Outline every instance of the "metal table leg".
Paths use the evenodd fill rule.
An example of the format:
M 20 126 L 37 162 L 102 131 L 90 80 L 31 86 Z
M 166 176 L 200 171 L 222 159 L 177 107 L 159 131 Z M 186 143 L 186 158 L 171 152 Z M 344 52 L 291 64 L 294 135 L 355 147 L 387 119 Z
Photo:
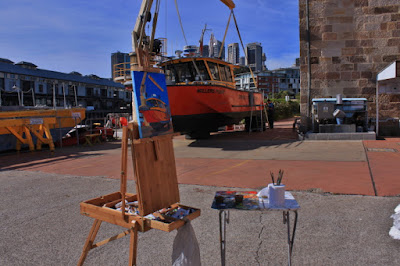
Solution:
M 229 223 L 229 211 L 221 210 L 220 209 L 219 216 L 220 236 L 220 241 L 221 261 L 221 265 L 224 266 L 225 266 L 225 262 L 226 240 L 226 224 Z
M 290 211 L 284 211 L 283 214 L 283 221 L 284 225 L 286 222 L 287 226 L 287 230 L 288 246 L 288 265 L 290 266 L 291 264 L 291 258 L 293 247 L 295 235 L 296 230 L 297 222 L 298 215 L 297 210 L 294 210 L 295 216 L 293 228 L 293 230 L 291 234 L 290 227 L 290 214 L 289 216 Z

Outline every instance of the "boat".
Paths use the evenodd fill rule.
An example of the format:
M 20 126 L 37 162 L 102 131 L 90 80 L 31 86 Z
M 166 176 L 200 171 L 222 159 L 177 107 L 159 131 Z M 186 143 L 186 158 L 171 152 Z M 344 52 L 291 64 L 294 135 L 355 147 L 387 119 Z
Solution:
M 174 131 L 186 134 L 193 138 L 199 138 L 206 137 L 212 132 L 216 132 L 221 127 L 236 124 L 245 119 L 246 129 L 249 130 L 251 122 L 253 128 L 261 128 L 262 121 L 266 122 L 265 117 L 263 96 L 260 92 L 237 89 L 235 84 L 233 71 L 236 66 L 219 59 L 206 57 L 186 57 L 165 61 L 161 65 L 166 75 L 168 96 L 169 98 Z M 264 122 L 261 129 L 265 130 L 265 124 Z
M 149 123 L 152 128 L 158 131 L 165 129 L 165 130 L 169 130 L 169 124 L 171 117 L 171 116 L 165 103 L 160 99 L 154 97 L 148 98 L 147 98 L 144 105 L 139 107 L 140 114 L 144 116 L 146 122 Z
M 18 106 L 4 106 L 0 108 L 0 152 L 15 149 L 20 150 L 21 148 L 28 147 L 32 150 L 39 149 L 41 149 L 41 144 L 48 144 L 50 149 L 54 149 L 54 141 L 59 140 L 70 130 L 80 123 L 85 119 L 85 108 L 60 108 L 40 107 Z
M 168 98 L 174 131 L 185 134 L 192 138 L 207 138 L 211 132 L 216 132 L 221 127 L 236 124 L 244 120 L 246 125 L 246 129 L 250 131 L 255 128 L 264 130 L 266 120 L 264 99 L 262 94 L 256 90 L 252 91 L 236 88 L 234 77 L 234 65 L 217 58 L 204 57 L 202 51 L 204 34 L 207 29 L 207 24 L 202 32 L 200 40 L 200 54 L 197 58 L 196 46 L 188 45 L 184 47 L 184 52 L 187 57 L 170 59 L 162 61 L 163 57 L 160 53 L 162 42 L 154 38 L 159 8 L 155 8 L 152 32 L 151 36 L 146 36 L 146 23 L 151 21 L 150 10 L 151 12 L 152 1 L 143 1 L 132 35 L 132 46 L 133 50 L 130 54 L 130 63 L 126 62 L 113 66 L 117 75 L 113 80 L 123 83 L 128 90 L 132 90 L 134 83 L 136 91 L 140 91 L 141 99 L 146 93 L 144 83 L 146 79 L 142 79 L 145 73 L 165 73 Z M 228 21 L 228 26 L 235 6 L 232 0 L 220 0 L 232 11 Z M 143 115 L 139 110 L 134 109 L 133 113 L 139 112 Z M 161 62 L 157 63 L 157 58 L 161 58 Z M 140 73 L 134 78 L 134 73 Z M 133 106 L 137 105 L 134 100 Z M 131 76 L 125 73 L 132 73 Z M 237 29 L 236 19 L 234 18 Z

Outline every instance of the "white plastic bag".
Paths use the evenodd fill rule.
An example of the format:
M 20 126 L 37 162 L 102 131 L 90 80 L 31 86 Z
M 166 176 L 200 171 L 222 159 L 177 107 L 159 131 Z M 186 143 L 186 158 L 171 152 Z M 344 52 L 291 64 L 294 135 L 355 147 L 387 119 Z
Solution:
M 395 209 L 395 214 L 391 215 L 391 218 L 393 218 L 393 225 L 391 228 L 389 232 L 389 234 L 393 239 L 400 240 L 400 203 Z
M 174 240 L 173 246 L 172 261 L 172 266 L 201 266 L 199 245 L 193 228 L 192 227 L 190 221 L 187 221 L 185 225 L 179 228 L 178 227 L 178 232 Z

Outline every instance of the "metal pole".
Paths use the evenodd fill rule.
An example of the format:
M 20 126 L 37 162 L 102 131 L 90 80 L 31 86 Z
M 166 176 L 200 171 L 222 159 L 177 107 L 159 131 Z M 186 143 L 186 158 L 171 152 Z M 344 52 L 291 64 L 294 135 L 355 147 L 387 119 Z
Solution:
M 35 99 L 34 88 L 31 88 L 32 92 L 32 96 L 33 106 L 37 105 L 35 103 Z
M 376 79 L 376 136 L 380 135 L 379 134 L 379 87 L 378 76 Z
M 75 106 L 78 106 L 77 95 L 76 85 L 73 85 L 75 98 Z
M 56 109 L 56 101 L 55 88 L 56 90 L 55 85 L 55 81 L 53 84 L 53 109 Z
M 76 134 L 77 142 L 78 147 L 79 145 L 79 133 L 78 128 L 80 127 L 77 127 L 76 117 L 74 118 L 75 122 Z
M 17 94 L 19 106 L 21 106 L 21 99 L 20 92 L 19 88 L 16 88 L 17 92 Z
M 309 10 L 309 0 L 307 0 L 306 3 L 306 22 L 307 42 L 307 65 L 308 69 L 307 78 L 308 85 L 307 94 L 307 117 L 310 117 L 311 109 L 311 58 L 310 60 L 311 53 L 310 51 L 311 47 L 310 42 L 311 42 L 310 38 L 310 34 L 309 15 L 310 15 Z
M 62 137 L 63 137 L 61 133 L 62 132 L 61 125 L 61 118 L 63 117 L 56 117 L 58 118 L 58 122 L 59 128 L 58 127 L 59 132 L 59 136 L 60 146 L 62 149 Z
M 288 265 L 290 266 L 291 264 L 291 245 L 290 228 L 290 220 L 289 211 L 286 211 L 286 217 L 285 217 L 287 225 L 287 234 L 288 240 L 287 238 L 288 242 Z
M 220 210 L 219 215 L 220 235 L 220 241 L 221 261 L 221 265 L 224 266 L 225 266 L 225 262 L 226 246 L 226 223 L 229 223 L 229 211 L 226 212 L 225 210 Z
M 66 99 L 65 88 L 65 84 L 63 83 L 62 82 L 63 94 L 64 108 L 66 108 Z

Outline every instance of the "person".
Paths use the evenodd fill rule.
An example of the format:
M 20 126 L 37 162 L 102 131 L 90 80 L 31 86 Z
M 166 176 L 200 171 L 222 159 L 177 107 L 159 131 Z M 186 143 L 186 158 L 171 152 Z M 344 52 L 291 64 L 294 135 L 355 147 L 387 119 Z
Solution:
M 274 105 L 270 99 L 268 99 L 267 102 L 267 111 L 269 126 L 270 129 L 273 129 L 274 119 L 274 111 L 275 113 Z

